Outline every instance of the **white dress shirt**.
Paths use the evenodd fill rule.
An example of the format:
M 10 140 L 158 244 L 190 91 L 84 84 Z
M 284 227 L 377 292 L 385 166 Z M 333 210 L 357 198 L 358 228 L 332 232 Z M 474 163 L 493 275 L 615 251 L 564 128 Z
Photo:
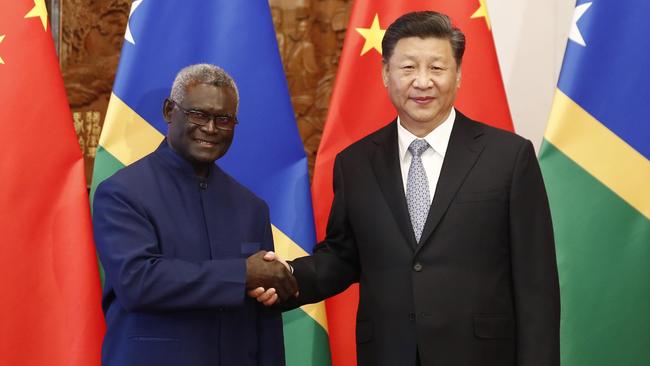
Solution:
M 456 115 L 455 109 L 453 107 L 447 119 L 427 135 L 423 137 L 431 147 L 422 153 L 421 157 L 429 185 L 429 195 L 431 204 L 434 196 L 451 133 Z M 412 158 L 412 155 L 408 149 L 412 141 L 419 138 L 403 127 L 398 116 L 398 141 L 400 161 L 400 165 L 405 195 L 406 194 L 408 173 Z

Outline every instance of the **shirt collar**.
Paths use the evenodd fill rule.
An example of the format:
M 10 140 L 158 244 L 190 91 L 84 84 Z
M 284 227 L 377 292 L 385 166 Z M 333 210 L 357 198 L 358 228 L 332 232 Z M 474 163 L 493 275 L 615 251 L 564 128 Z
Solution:
M 456 115 L 455 109 L 453 107 L 450 113 L 446 120 L 444 121 L 427 135 L 423 137 L 436 153 L 440 154 L 444 158 L 449 141 Z M 401 123 L 399 116 L 398 116 L 397 120 L 399 153 L 401 161 L 403 161 L 410 145 L 414 140 L 419 138 L 406 129 Z

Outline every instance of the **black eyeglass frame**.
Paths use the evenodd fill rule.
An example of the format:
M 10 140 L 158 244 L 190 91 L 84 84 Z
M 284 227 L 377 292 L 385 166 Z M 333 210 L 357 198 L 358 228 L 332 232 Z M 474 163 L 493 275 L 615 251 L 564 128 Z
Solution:
M 208 125 L 212 121 L 214 121 L 215 128 L 226 131 L 233 131 L 238 122 L 237 116 L 218 114 L 211 114 L 203 111 L 191 109 L 186 109 L 180 106 L 180 104 L 171 99 L 166 99 L 181 111 L 185 116 L 187 121 L 195 125 L 203 127 Z

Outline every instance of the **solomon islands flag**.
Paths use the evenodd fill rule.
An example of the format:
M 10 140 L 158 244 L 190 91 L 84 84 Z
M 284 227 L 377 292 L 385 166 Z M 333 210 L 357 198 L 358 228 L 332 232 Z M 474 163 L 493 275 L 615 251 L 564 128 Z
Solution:
M 562 300 L 561 355 L 563 365 L 650 365 L 650 41 L 649 2 L 645 0 L 600 1 L 578 1 L 550 118 L 540 155 L 540 161 L 549 196 L 555 231 Z

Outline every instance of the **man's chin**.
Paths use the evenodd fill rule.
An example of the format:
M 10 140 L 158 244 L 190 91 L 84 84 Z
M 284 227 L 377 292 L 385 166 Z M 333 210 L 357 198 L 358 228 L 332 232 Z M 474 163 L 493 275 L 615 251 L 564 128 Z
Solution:
M 214 146 L 196 146 L 191 153 L 194 160 L 203 163 L 211 163 L 223 156 L 226 152 L 228 148 L 224 148 L 223 144 L 218 144 Z
M 209 164 L 215 161 L 223 155 L 218 151 L 199 151 L 195 150 L 190 152 L 190 159 L 196 163 L 203 164 Z
M 438 109 L 434 111 L 428 111 L 421 113 L 413 113 L 412 117 L 413 121 L 420 124 L 435 125 L 439 124 L 444 121 L 449 112 L 445 113 Z
M 195 156 L 195 161 L 196 161 L 202 164 L 211 164 L 213 163 L 220 158 L 224 154 L 212 154 L 207 156 L 205 155 Z

